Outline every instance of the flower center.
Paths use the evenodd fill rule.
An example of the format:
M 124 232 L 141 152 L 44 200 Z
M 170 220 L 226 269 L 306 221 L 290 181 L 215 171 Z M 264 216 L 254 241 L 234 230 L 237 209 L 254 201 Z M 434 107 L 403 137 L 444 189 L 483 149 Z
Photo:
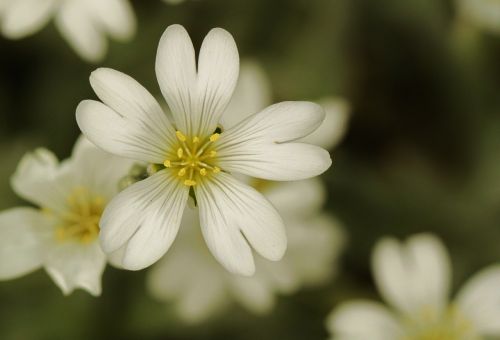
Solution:
M 186 137 L 182 132 L 176 130 L 176 136 L 179 143 L 174 149 L 168 159 L 164 161 L 163 165 L 167 168 L 174 170 L 177 177 L 181 180 L 183 184 L 190 187 L 194 186 L 203 178 L 220 172 L 222 170 L 215 165 L 217 153 L 213 144 L 220 138 L 220 133 L 215 133 L 205 139 L 201 139 L 197 136 L 190 138 Z
M 97 237 L 100 231 L 99 222 L 106 202 L 102 196 L 92 194 L 85 187 L 76 187 L 73 191 L 67 198 L 67 210 L 63 212 L 56 212 L 48 211 L 49 214 L 57 218 L 59 222 L 56 228 L 55 235 L 57 241 L 62 242 L 71 240 L 86 244 L 94 241 Z
M 474 332 L 474 330 L 471 324 L 460 312 L 456 307 L 450 306 L 442 314 L 433 309 L 424 309 L 413 319 L 407 320 L 406 335 L 400 340 L 457 340 L 468 339 L 472 340 L 476 339 L 480 339 Z

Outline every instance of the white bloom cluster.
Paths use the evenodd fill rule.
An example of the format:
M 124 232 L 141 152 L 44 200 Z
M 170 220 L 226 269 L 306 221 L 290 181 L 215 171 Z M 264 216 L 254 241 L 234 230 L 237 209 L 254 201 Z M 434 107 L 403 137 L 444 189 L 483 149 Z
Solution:
M 82 288 L 94 295 L 99 295 L 101 291 L 101 276 L 105 266 L 107 256 L 102 252 L 98 240 L 100 218 L 105 205 L 118 192 L 118 180 L 125 175 L 131 165 L 130 161 L 109 155 L 94 146 L 83 137 L 76 144 L 71 158 L 59 163 L 53 153 L 45 149 L 38 149 L 23 157 L 12 179 L 12 186 L 18 195 L 35 204 L 39 208 L 23 207 L 10 209 L 0 213 L 0 280 L 13 279 L 43 267 L 65 294 L 69 294 L 76 288 Z
M 91 62 L 97 62 L 105 56 L 107 49 L 107 36 L 120 41 L 127 41 L 134 35 L 136 27 L 136 21 L 134 12 L 128 0 L 0 0 L 0 22 L 2 35 L 12 39 L 20 39 L 39 31 L 49 20 L 53 18 L 58 29 L 63 37 L 78 54 L 84 59 Z
M 387 303 L 391 306 L 392 310 L 379 303 L 362 300 L 342 304 L 335 309 L 327 320 L 327 325 L 334 339 L 413 340 L 437 339 L 442 340 L 479 340 L 486 336 L 500 336 L 500 265 L 494 265 L 482 270 L 467 282 L 451 304 L 448 300 L 451 282 L 451 265 L 446 249 L 438 238 L 430 234 L 421 234 L 410 237 L 404 245 L 392 238 L 385 238 L 376 245 L 372 259 L 372 269 L 379 292 Z

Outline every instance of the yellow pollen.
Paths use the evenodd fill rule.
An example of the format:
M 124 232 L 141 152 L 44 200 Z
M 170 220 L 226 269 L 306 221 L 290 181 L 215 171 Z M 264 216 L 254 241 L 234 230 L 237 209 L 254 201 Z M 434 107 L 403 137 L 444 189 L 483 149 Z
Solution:
M 183 158 L 183 153 L 184 153 L 182 148 L 179 148 L 177 151 L 177 155 L 179 158 Z
M 212 144 L 220 138 L 220 133 L 215 133 L 209 136 L 184 135 L 180 130 L 175 132 L 177 141 L 176 146 L 168 154 L 169 159 L 165 159 L 163 164 L 166 168 L 170 168 L 175 171 L 176 176 L 181 180 L 184 185 L 191 187 L 197 185 L 202 178 L 209 178 L 213 175 L 223 171 L 216 166 L 218 152 Z M 161 169 L 159 167 L 157 171 Z
M 98 225 L 106 202 L 104 197 L 92 194 L 88 189 L 81 187 L 76 187 L 73 191 L 67 198 L 67 205 L 64 210 L 51 212 L 51 216 L 57 224 L 54 233 L 55 239 L 59 242 L 76 241 L 83 244 L 87 244 L 97 239 L 100 230 Z
M 220 136 L 220 134 L 218 133 L 214 133 L 216 134 L 212 134 L 209 138 L 210 142 L 214 142 L 218 140 Z
M 196 181 L 189 179 L 188 179 L 184 181 L 184 185 L 189 186 L 194 186 L 196 185 Z
M 181 142 L 185 142 L 186 141 L 186 137 L 185 136 L 182 132 L 178 131 L 176 131 L 176 135 L 177 137 Z

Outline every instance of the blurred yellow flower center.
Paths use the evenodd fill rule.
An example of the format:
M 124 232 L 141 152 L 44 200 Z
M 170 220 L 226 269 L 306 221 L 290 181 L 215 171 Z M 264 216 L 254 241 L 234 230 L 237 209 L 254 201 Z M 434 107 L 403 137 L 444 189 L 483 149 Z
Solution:
M 427 308 L 423 309 L 413 318 L 406 321 L 406 334 L 401 340 L 481 340 L 474 332 L 472 325 L 460 312 L 456 307 L 450 306 L 442 313 L 432 308 Z
M 99 222 L 106 202 L 102 196 L 94 195 L 82 186 L 74 189 L 72 193 L 67 198 L 67 210 L 63 212 L 56 212 L 48 211 L 49 214 L 57 218 L 59 222 L 56 228 L 56 240 L 63 242 L 72 240 L 86 244 L 92 242 L 98 237 L 99 231 Z
M 207 138 L 202 139 L 196 135 L 191 138 L 186 137 L 182 132 L 176 130 L 176 136 L 179 144 L 174 149 L 170 157 L 164 161 L 164 166 L 173 170 L 178 178 L 182 181 L 183 184 L 190 187 L 196 185 L 203 178 L 221 172 L 220 168 L 214 165 L 216 160 L 217 153 L 214 147 L 214 143 L 219 139 L 220 133 L 215 133 Z

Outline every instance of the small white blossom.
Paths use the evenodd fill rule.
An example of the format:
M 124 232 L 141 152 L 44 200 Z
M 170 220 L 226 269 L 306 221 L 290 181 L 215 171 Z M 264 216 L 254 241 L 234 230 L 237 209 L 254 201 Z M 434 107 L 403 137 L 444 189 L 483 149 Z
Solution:
M 167 28 L 160 42 L 156 63 L 156 73 L 163 94 L 172 112 L 172 122 L 147 90 L 130 77 L 111 69 L 99 69 L 91 74 L 91 85 L 103 103 L 89 100 L 82 102 L 77 109 L 77 122 L 84 134 L 97 145 L 112 153 L 152 164 L 158 170 L 152 176 L 131 186 L 115 197 L 105 210 L 101 223 L 101 244 L 105 252 L 123 251 L 123 268 L 134 270 L 145 268 L 158 260 L 169 248 L 177 234 L 185 206 L 190 192 L 195 195 L 199 208 L 201 229 L 210 251 L 229 271 L 251 276 L 255 270 L 251 246 L 257 253 L 270 260 L 281 260 L 286 248 L 286 237 L 282 219 L 273 207 L 259 192 L 235 178 L 232 173 L 239 173 L 262 179 L 291 181 L 313 177 L 323 173 L 332 164 L 328 152 L 317 146 L 295 141 L 314 131 L 324 119 L 324 112 L 318 105 L 307 102 L 284 102 L 273 105 L 226 130 L 219 123 L 237 82 L 239 70 L 239 55 L 234 40 L 228 32 L 219 28 L 211 30 L 204 40 L 196 63 L 194 47 L 185 29 L 178 24 Z
M 429 339 L 452 340 L 478 340 L 488 336 L 500 336 L 500 265 L 494 265 L 482 270 L 468 281 L 457 294 L 453 302 L 449 303 L 449 296 L 451 280 L 451 267 L 447 252 L 440 240 L 430 234 L 421 234 L 409 238 L 407 242 L 403 244 L 392 238 L 383 239 L 376 246 L 373 254 L 372 263 L 373 272 L 379 292 L 392 309 L 388 308 L 380 303 L 361 300 L 342 304 L 334 310 L 327 320 L 327 325 L 334 339 L 356 340 L 361 339 L 386 340 L 425 340 Z
M 263 194 L 275 206 L 282 216 L 287 227 L 288 251 L 280 262 L 272 262 L 256 257 L 256 274 L 251 277 L 242 277 L 228 273 L 210 256 L 199 229 L 199 221 L 195 210 L 186 209 L 178 239 L 168 254 L 154 266 L 148 276 L 148 287 L 152 296 L 161 301 L 173 302 L 176 310 L 181 318 L 188 322 L 202 322 L 235 301 L 254 313 L 259 314 L 269 312 L 274 305 L 277 295 L 294 293 L 301 287 L 323 284 L 334 275 L 337 267 L 336 262 L 339 254 L 343 248 L 344 238 L 342 230 L 335 219 L 320 212 L 326 196 L 321 180 L 311 179 L 294 182 L 274 182 L 245 178 L 241 178 Z M 229 127 L 246 118 L 253 112 L 259 112 L 271 102 L 270 84 L 262 68 L 256 62 L 245 62 L 242 66 L 237 86 L 227 110 L 232 115 L 224 115 L 227 119 L 222 122 L 223 127 Z M 327 106 L 327 117 L 321 126 L 307 138 L 315 140 L 323 147 L 330 148 L 337 144 L 346 127 L 346 118 L 331 119 L 347 114 L 347 110 L 331 110 L 338 107 L 336 100 L 333 106 Z M 329 124 L 333 120 L 339 124 Z M 325 125 L 329 128 L 326 132 Z
M 75 147 L 71 158 L 59 163 L 53 153 L 45 149 L 38 149 L 24 156 L 12 178 L 12 186 L 16 193 L 23 198 L 35 204 L 39 208 L 23 207 L 13 208 L 0 213 L 0 280 L 7 280 L 19 277 L 43 267 L 65 294 L 70 294 L 75 288 L 82 288 L 94 295 L 99 295 L 101 291 L 101 276 L 106 264 L 106 256 L 100 248 L 98 240 L 99 227 L 98 223 L 105 205 L 117 192 L 119 179 L 126 174 L 132 163 L 128 160 L 119 159 L 102 151 L 91 144 L 85 138 L 80 138 Z
M 122 41 L 128 40 L 134 35 L 136 27 L 136 19 L 132 8 L 128 0 L 0 0 L 0 21 L 2 34 L 8 38 L 15 39 L 23 38 L 40 30 L 53 18 L 58 29 L 62 35 L 71 46 L 83 59 L 93 62 L 97 62 L 105 56 L 107 49 L 107 36 Z

